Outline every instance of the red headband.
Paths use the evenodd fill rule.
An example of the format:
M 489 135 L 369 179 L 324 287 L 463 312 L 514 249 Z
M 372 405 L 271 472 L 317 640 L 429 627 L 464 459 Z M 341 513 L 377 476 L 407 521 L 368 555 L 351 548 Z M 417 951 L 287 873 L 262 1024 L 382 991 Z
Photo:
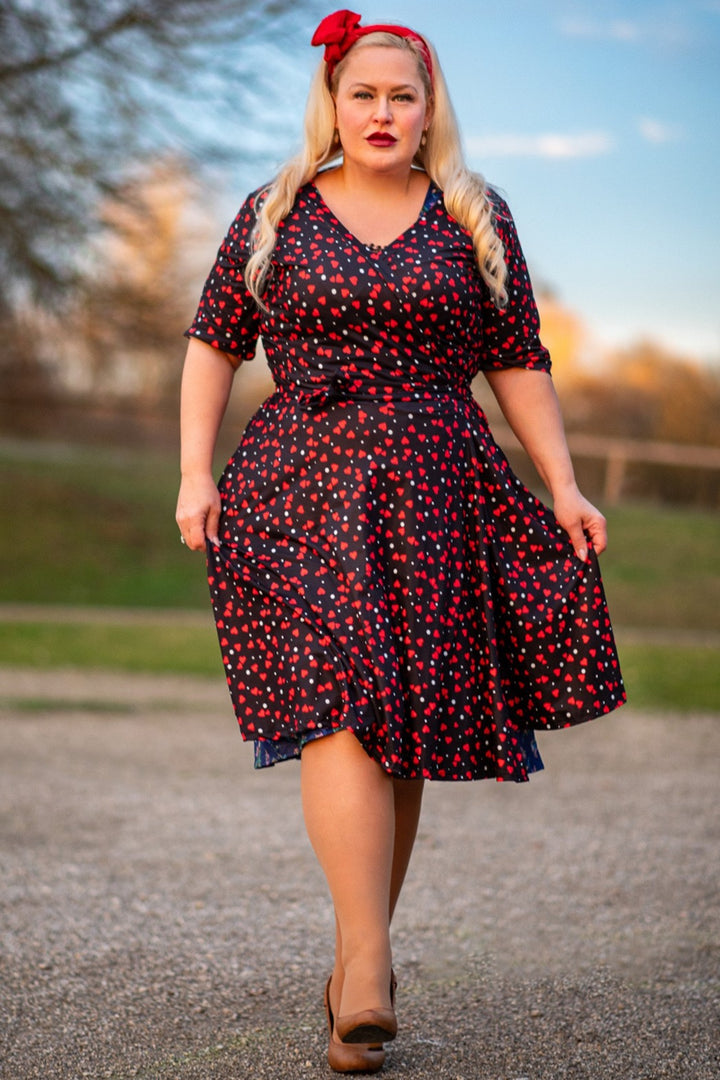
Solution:
M 328 82 L 332 77 L 334 69 L 356 42 L 362 37 L 374 32 L 385 32 L 417 42 L 432 85 L 433 77 L 432 59 L 428 45 L 424 38 L 408 27 L 380 24 L 360 27 L 361 16 L 344 8 L 324 18 L 316 29 L 311 42 L 313 46 L 325 45 L 324 59 L 328 69 Z

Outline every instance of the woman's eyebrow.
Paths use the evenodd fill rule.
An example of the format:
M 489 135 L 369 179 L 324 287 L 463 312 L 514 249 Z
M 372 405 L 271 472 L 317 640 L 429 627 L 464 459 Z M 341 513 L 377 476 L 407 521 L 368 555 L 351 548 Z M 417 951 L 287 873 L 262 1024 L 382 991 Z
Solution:
M 409 83 L 405 83 L 390 88 L 390 92 L 395 92 L 408 89 L 416 91 L 417 87 Z M 362 88 L 374 90 L 378 88 L 373 84 L 362 82 L 356 82 L 350 85 L 351 89 L 363 87 Z

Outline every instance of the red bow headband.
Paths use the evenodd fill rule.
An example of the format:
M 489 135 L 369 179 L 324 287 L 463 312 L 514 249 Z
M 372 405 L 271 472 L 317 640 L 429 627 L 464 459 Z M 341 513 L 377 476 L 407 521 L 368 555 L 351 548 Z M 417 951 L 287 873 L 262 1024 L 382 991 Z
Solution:
M 433 79 L 433 69 L 430 51 L 425 39 L 414 31 L 406 27 L 393 25 L 380 25 L 360 26 L 361 16 L 343 8 L 324 18 L 316 29 L 311 42 L 313 46 L 325 45 L 324 57 L 328 70 L 328 82 L 332 77 L 334 69 L 356 42 L 362 37 L 374 32 L 387 32 L 416 42 L 428 71 L 431 83 Z

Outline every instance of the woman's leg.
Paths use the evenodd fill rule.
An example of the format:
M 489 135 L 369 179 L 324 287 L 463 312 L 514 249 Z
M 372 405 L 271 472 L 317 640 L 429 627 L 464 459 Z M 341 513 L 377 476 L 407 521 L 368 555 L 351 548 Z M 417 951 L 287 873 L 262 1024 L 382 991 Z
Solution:
M 390 968 L 389 908 L 394 844 L 394 800 L 392 779 L 367 755 L 353 734 L 345 731 L 310 742 L 304 747 L 301 762 L 303 806 L 308 835 L 326 877 L 334 905 L 342 950 L 336 962 L 343 970 L 341 999 L 335 1016 L 389 1006 Z
M 424 781 L 392 779 L 393 787 L 395 818 L 395 830 L 389 901 L 389 919 L 392 920 L 404 881 L 412 853 L 420 816 Z M 344 970 L 342 964 L 343 943 L 339 921 L 336 914 L 335 924 L 336 928 L 335 963 L 331 984 L 331 1006 L 338 1009 L 344 980 Z
M 392 920 L 405 878 L 415 842 L 420 815 L 424 783 L 423 779 L 417 780 L 404 780 L 393 778 L 395 821 L 395 836 L 390 895 L 390 919 Z
M 336 913 L 336 958 L 332 984 L 332 1006 L 336 1017 L 371 1007 L 386 1007 L 389 1003 L 390 950 L 389 925 L 404 879 L 415 839 L 422 795 L 422 781 L 401 781 L 390 777 L 368 756 L 351 732 L 342 732 L 310 742 L 303 750 L 302 763 L 303 806 L 308 834 L 328 881 Z

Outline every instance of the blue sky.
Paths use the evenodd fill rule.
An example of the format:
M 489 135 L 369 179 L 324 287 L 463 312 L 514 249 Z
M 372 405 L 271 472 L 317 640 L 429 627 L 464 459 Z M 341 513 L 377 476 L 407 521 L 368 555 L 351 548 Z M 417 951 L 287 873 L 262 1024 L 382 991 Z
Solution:
M 469 163 L 503 191 L 511 205 L 535 282 L 549 285 L 561 301 L 585 319 L 599 345 L 615 345 L 650 338 L 683 355 L 720 363 L 720 0 L 597 2 L 582 0 L 389 0 L 360 7 L 364 22 L 403 22 L 426 34 L 436 45 L 461 125 Z M 257 186 L 295 146 L 309 76 L 321 54 L 307 44 L 318 19 L 335 7 L 312 2 L 283 43 L 284 58 L 266 56 L 266 78 L 279 89 L 283 134 L 241 177 L 247 188 Z

